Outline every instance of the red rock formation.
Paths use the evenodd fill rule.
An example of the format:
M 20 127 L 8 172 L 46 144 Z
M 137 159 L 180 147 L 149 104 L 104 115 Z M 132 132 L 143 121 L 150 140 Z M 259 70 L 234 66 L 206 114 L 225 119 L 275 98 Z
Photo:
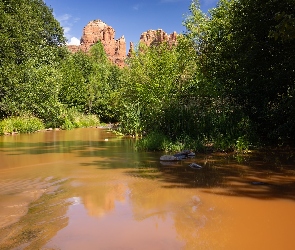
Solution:
M 133 51 L 134 51 L 134 46 L 133 42 L 130 42 L 130 46 L 129 51 L 127 55 L 127 57 L 130 57 L 131 56 Z
M 143 43 L 149 46 L 157 45 L 163 42 L 169 42 L 167 43 L 171 46 L 176 44 L 177 42 L 177 34 L 175 31 L 169 35 L 161 29 L 157 29 L 159 30 L 149 30 L 145 32 L 142 33 L 140 37 L 140 43 Z M 130 44 L 130 48 L 127 57 L 130 57 L 134 48 L 132 41 Z
M 100 20 L 93 20 L 88 23 L 84 28 L 80 46 L 69 45 L 68 48 L 70 51 L 74 53 L 80 50 L 87 53 L 90 49 L 92 45 L 99 41 L 103 44 L 106 53 L 109 59 L 114 63 L 121 67 L 125 66 L 124 65 L 124 61 L 126 57 L 126 44 L 124 36 L 115 41 L 115 30 L 110 26 Z
M 145 32 L 142 33 L 140 37 L 140 42 L 142 42 L 146 44 L 147 46 L 156 45 L 158 44 L 166 41 L 167 42 L 171 45 L 172 45 L 176 43 L 177 35 L 176 31 L 169 35 L 161 29 L 157 29 L 159 30 L 149 30 Z
M 73 53 L 75 53 L 79 51 L 80 50 L 80 46 L 76 45 L 67 45 L 67 48 Z
M 99 41 L 103 44 L 106 53 L 109 59 L 114 63 L 121 67 L 125 66 L 124 62 L 126 57 L 126 44 L 124 36 L 115 41 L 115 30 L 110 26 L 100 20 L 93 20 L 86 25 L 83 30 L 83 34 L 81 40 L 81 45 L 78 46 L 74 45 L 68 45 L 69 50 L 74 53 L 78 51 L 89 52 L 92 45 Z M 177 34 L 178 33 L 174 32 L 169 35 L 161 29 L 156 30 L 149 30 L 142 33 L 140 37 L 140 41 L 148 46 L 155 45 L 164 42 L 168 42 L 169 45 L 174 45 L 177 41 Z M 134 47 L 131 41 L 129 51 L 127 56 L 130 57 Z

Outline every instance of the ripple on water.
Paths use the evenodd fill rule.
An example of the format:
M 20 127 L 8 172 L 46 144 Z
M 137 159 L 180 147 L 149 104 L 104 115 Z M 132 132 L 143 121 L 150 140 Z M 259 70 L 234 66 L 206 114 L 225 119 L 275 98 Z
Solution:
M 22 182 L 17 181 L 19 187 L 14 189 L 12 188 L 6 188 L 6 193 L 2 192 L 0 195 L 0 249 L 24 249 L 29 246 L 32 249 L 39 249 L 51 238 L 55 235 L 57 231 L 61 229 L 67 225 L 68 220 L 65 216 L 69 204 L 77 203 L 80 201 L 76 196 L 69 200 L 67 192 L 62 189 L 61 185 L 65 183 L 65 179 L 58 180 L 51 178 L 44 178 L 44 179 L 37 181 L 33 179 Z M 1 219 L 6 218 L 5 221 Z M 3 185 L 4 181 L 0 184 Z

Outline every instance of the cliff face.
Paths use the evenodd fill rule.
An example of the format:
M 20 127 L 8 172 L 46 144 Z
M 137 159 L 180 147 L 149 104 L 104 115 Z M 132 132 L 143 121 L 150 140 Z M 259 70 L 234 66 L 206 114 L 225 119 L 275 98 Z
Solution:
M 142 42 L 146 44 L 147 46 L 156 45 L 164 42 L 168 42 L 169 45 L 173 45 L 176 44 L 177 34 L 178 33 L 174 32 L 169 35 L 161 29 L 157 29 L 159 30 L 149 30 L 145 32 L 142 33 L 140 37 L 140 42 Z
M 93 20 L 86 25 L 83 30 L 83 34 L 81 38 L 81 45 L 78 46 L 74 45 L 67 45 L 68 49 L 73 53 L 75 53 L 78 51 L 82 51 L 86 53 L 90 50 L 91 46 L 95 44 L 97 41 L 101 41 L 104 47 L 106 53 L 111 62 L 112 62 L 120 67 L 124 67 L 125 63 L 124 62 L 126 58 L 126 42 L 124 36 L 116 40 L 115 39 L 115 30 L 110 26 L 100 20 Z M 177 42 L 177 33 L 175 32 L 168 34 L 161 29 L 156 30 L 149 30 L 141 34 L 140 38 L 140 42 L 145 44 L 148 46 L 156 45 L 167 41 L 169 45 L 175 45 Z M 131 41 L 129 52 L 127 56 L 130 56 L 134 48 L 133 44 Z
M 169 35 L 161 29 L 157 29 L 159 30 L 149 30 L 145 32 L 142 33 L 140 37 L 140 41 L 138 42 L 146 44 L 147 46 L 151 46 L 155 45 L 155 46 L 161 43 L 166 42 L 171 46 L 177 44 L 177 34 L 175 31 Z M 131 57 L 134 50 L 134 45 L 131 41 L 130 44 L 130 48 L 127 57 Z
M 114 63 L 121 67 L 125 66 L 124 65 L 124 61 L 126 57 L 126 44 L 124 36 L 115 41 L 115 30 L 110 26 L 100 20 L 93 20 L 86 25 L 83 30 L 83 34 L 81 40 L 81 45 L 77 46 L 73 45 L 69 45 L 68 48 L 70 51 L 74 53 L 80 50 L 87 53 L 90 49 L 92 45 L 99 41 L 103 44 L 106 53 L 109 59 Z

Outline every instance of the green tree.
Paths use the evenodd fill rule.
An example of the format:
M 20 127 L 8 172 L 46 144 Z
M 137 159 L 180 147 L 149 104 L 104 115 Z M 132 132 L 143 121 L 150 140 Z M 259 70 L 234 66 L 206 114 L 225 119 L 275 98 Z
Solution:
M 65 44 L 65 40 L 62 29 L 59 23 L 54 17 L 50 8 L 41 0 L 2 0 L 0 3 L 0 37 L 1 41 L 0 48 L 0 66 L 4 66 L 8 64 L 21 64 L 26 61 L 33 58 L 36 60 L 36 64 L 41 63 L 51 63 L 57 61 L 64 51 L 60 47 Z
M 140 134 L 144 131 L 148 133 L 154 131 L 158 131 L 173 137 L 185 130 L 184 123 L 184 111 L 183 107 L 186 98 L 192 94 L 189 89 L 191 82 L 195 75 L 196 66 L 195 59 L 195 54 L 192 46 L 192 42 L 179 34 L 176 45 L 170 45 L 165 42 L 159 44 L 155 44 L 149 47 L 141 43 L 128 60 L 128 72 L 127 83 L 121 91 L 121 106 L 123 109 L 121 120 L 123 129 L 132 134 Z
M 61 89 L 59 93 L 59 100 L 64 104 L 71 108 L 75 108 L 81 112 L 85 113 L 98 115 L 101 121 L 106 122 L 113 122 L 118 120 L 118 110 L 116 97 L 118 93 L 117 92 L 121 85 L 122 78 L 121 75 L 121 69 L 111 63 L 107 57 L 103 46 L 99 40 L 98 42 L 91 47 L 89 54 L 86 54 L 81 51 L 70 56 L 63 62 L 61 70 L 63 76 Z
M 1 107 L 9 116 L 33 115 L 42 119 L 47 123 L 57 123 L 58 117 L 62 109 L 61 105 L 58 101 L 58 95 L 60 87 L 61 76 L 57 69 L 49 65 L 43 65 L 36 68 L 33 62 L 27 61 L 29 62 L 24 63 L 13 68 L 10 72 L 5 72 L 10 80 L 9 83 L 5 89 L 6 95 L 2 98 Z
M 138 48 L 132 55 L 128 61 L 129 69 L 128 83 L 124 87 L 122 90 L 121 105 L 126 109 L 122 114 L 122 126 L 126 129 L 128 133 L 135 134 L 141 133 L 144 129 L 146 131 L 152 127 L 156 128 L 159 124 L 160 119 L 163 106 L 166 104 L 169 97 L 169 93 L 171 93 L 177 77 L 177 72 L 175 67 L 176 63 L 176 58 L 175 47 L 170 47 L 166 42 L 155 46 L 148 47 L 140 43 Z
M 59 77 L 59 73 L 55 69 L 60 61 L 67 55 L 66 49 L 64 47 L 65 40 L 62 29 L 57 21 L 53 16 L 51 9 L 47 7 L 42 0 L 4 0 L 0 2 L 0 37 L 1 41 L 0 46 L 0 116 L 18 115 L 23 113 L 27 113 L 37 115 L 42 118 L 45 118 L 44 112 L 48 112 L 50 108 L 54 109 L 58 101 L 56 95 L 58 84 L 56 81 Z
M 109 83 L 108 78 L 110 74 L 111 63 L 108 58 L 105 51 L 102 43 L 99 40 L 96 44 L 91 47 L 90 52 L 91 62 L 93 66 L 93 70 L 89 84 L 89 100 L 91 100 L 92 111 L 99 116 L 102 121 L 108 120 L 110 111 L 110 108 L 108 104 L 111 90 Z
M 290 120 L 294 115 L 294 99 L 293 95 L 295 74 L 294 69 L 294 43 L 292 23 L 295 5 L 294 0 L 281 1 L 277 0 L 260 1 L 250 0 L 220 0 L 217 8 L 210 11 L 210 18 L 205 18 L 200 13 L 198 2 L 194 1 L 191 7 L 193 15 L 187 19 L 186 26 L 188 30 L 188 34 L 196 43 L 200 69 L 207 82 L 212 82 L 223 100 L 229 101 L 230 109 L 234 112 L 238 110 L 244 113 L 244 117 L 248 119 L 262 140 L 285 138 L 294 139 L 294 125 Z M 286 109 L 286 103 L 291 106 Z
M 93 86 L 91 86 L 93 78 L 93 73 L 94 69 L 93 64 L 89 56 L 83 52 L 77 52 L 77 53 L 70 55 L 67 59 L 63 61 L 61 69 L 62 78 L 61 87 L 59 93 L 59 98 L 60 102 L 66 105 L 70 108 L 75 108 L 83 113 L 89 113 L 91 110 L 93 94 L 92 91 Z

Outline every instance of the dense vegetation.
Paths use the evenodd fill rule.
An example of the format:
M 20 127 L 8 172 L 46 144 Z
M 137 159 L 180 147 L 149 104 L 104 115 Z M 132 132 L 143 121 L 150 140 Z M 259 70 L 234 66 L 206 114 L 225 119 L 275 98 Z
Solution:
M 1 124 L 0 134 L 11 132 L 32 132 L 43 127 L 58 127 L 67 128 L 76 127 L 80 124 L 74 121 L 78 119 L 84 123 L 91 124 L 99 122 L 96 117 L 85 117 L 81 113 L 78 117 L 73 118 L 73 114 L 77 113 L 61 102 L 60 98 L 64 76 L 60 66 L 70 57 L 65 46 L 65 39 L 63 34 L 63 30 L 57 20 L 53 17 L 52 10 L 48 8 L 42 0 L 4 0 L 0 2 L 0 37 L 1 41 L 0 46 L 0 119 L 5 119 Z M 42 126 L 35 126 L 36 117 L 41 120 Z M 29 117 L 33 121 L 30 125 L 31 129 L 25 128 L 29 125 L 26 122 Z M 21 117 L 18 121 L 17 126 L 13 126 L 16 117 Z M 3 126 L 9 122 L 8 118 L 12 118 L 9 126 Z
M 65 129 L 96 124 L 99 119 L 104 122 L 119 122 L 121 133 L 135 135 L 145 135 L 137 144 L 138 148 L 157 150 L 177 150 L 188 148 L 196 150 L 208 146 L 223 149 L 246 150 L 250 145 L 279 144 L 288 144 L 294 142 L 295 136 L 295 16 L 295 0 L 267 0 L 263 2 L 254 0 L 220 0 L 217 7 L 213 9 L 207 15 L 201 12 L 198 0 L 193 0 L 189 8 L 190 12 L 183 23 L 187 31 L 178 37 L 177 46 L 164 43 L 149 47 L 139 44 L 131 56 L 127 59 L 125 68 L 120 68 L 110 63 L 100 42 L 94 45 L 89 54 L 79 53 L 71 54 L 66 50 L 62 27 L 52 16 L 52 10 L 47 7 L 42 0 L 3 0 L 0 4 L 0 41 L 0 116 L 4 125 L 10 118 L 23 117 L 31 118 L 42 122 L 43 126 L 60 127 Z

